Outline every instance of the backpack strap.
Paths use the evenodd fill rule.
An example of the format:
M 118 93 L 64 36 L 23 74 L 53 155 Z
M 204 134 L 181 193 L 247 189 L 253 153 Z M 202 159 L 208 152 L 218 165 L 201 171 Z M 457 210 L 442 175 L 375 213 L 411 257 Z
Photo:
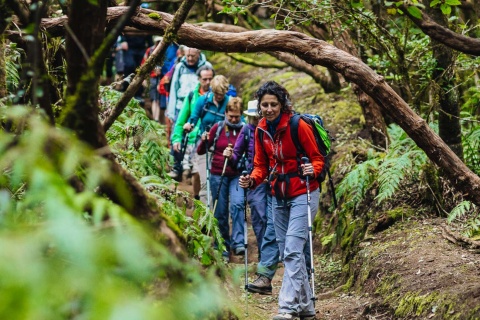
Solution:
M 192 100 L 194 95 L 194 90 L 193 90 L 189 93 L 188 98 L 189 105 L 191 105 Z
M 298 135 L 299 119 L 300 121 L 301 115 L 299 114 L 294 114 L 290 119 L 290 130 L 291 136 L 293 143 L 296 147 L 296 156 L 297 162 L 298 172 L 302 172 L 300 171 L 301 159 L 301 155 L 306 153 L 300 143 Z
M 213 143 L 213 149 L 211 150 L 215 150 L 217 142 L 219 138 L 221 132 L 223 128 L 225 128 L 227 136 L 228 136 L 229 132 L 228 131 L 228 127 L 225 126 L 225 121 L 219 121 L 215 136 Z

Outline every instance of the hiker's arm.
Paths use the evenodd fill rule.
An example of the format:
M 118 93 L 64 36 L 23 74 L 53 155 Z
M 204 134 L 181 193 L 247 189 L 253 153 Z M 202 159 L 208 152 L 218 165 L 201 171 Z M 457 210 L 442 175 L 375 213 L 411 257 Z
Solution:
M 180 68 L 178 64 L 177 65 L 174 69 L 173 76 L 171 80 L 170 84 L 169 98 L 166 112 L 166 116 L 171 119 L 173 120 L 175 116 L 176 103 L 177 97 L 178 82 L 179 72 Z
M 193 129 L 194 126 L 197 125 L 201 112 L 205 103 L 205 100 L 207 95 L 206 94 L 197 99 L 197 101 L 189 118 L 187 123 L 190 124 L 190 129 Z
M 239 160 L 242 156 L 245 150 L 245 131 L 243 128 L 239 134 L 239 135 L 233 148 L 233 152 L 229 158 L 231 166 L 234 168 L 237 166 Z
M 207 151 L 207 141 L 209 149 L 212 146 L 217 128 L 219 124 L 215 124 L 211 129 L 209 132 L 204 132 L 201 137 L 201 141 L 199 145 L 198 144 L 197 153 L 200 155 L 204 155 Z
M 188 120 L 190 108 L 190 103 L 189 101 L 188 96 L 184 99 L 183 105 L 181 109 L 176 122 L 175 125 L 172 137 L 172 146 L 176 143 L 181 143 L 183 138 L 184 133 L 184 129 L 183 127 L 187 120 Z
M 321 172 L 323 168 L 324 164 L 324 158 L 320 152 L 317 145 L 314 134 L 311 130 L 317 130 L 314 128 L 312 129 L 308 124 L 303 121 L 299 121 L 298 135 L 300 144 L 302 145 L 303 150 L 305 150 L 306 156 L 309 160 L 309 162 L 313 165 L 314 173 L 313 177 L 316 178 Z
M 255 143 L 254 142 L 255 148 L 254 167 L 250 176 L 253 182 L 252 188 L 254 188 L 263 182 L 268 175 L 269 159 L 263 145 L 263 141 L 260 141 L 259 132 L 258 127 L 254 135 Z

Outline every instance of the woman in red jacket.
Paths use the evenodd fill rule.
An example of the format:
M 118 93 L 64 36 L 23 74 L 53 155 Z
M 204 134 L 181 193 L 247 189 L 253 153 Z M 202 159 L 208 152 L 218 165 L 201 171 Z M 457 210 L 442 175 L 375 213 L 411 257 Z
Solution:
M 255 137 L 255 149 L 254 168 L 251 174 L 240 178 L 239 183 L 242 188 L 254 188 L 268 178 L 271 184 L 273 197 L 272 201 L 275 230 L 281 258 L 284 262 L 285 270 L 279 297 L 279 314 L 275 316 L 273 320 L 296 319 L 315 319 L 315 313 L 312 294 L 309 282 L 306 264 L 306 254 L 309 260 L 308 233 L 308 209 L 306 183 L 305 175 L 310 175 L 311 214 L 312 221 L 318 209 L 318 202 L 320 194 L 318 182 L 314 178 L 320 174 L 324 165 L 324 159 L 317 147 L 312 128 L 302 120 L 299 122 L 298 133 L 299 141 L 306 153 L 302 155 L 309 159 L 308 163 L 299 164 L 296 146 L 292 140 L 290 131 L 291 105 L 289 98 L 289 94 L 285 88 L 273 81 L 269 81 L 260 87 L 256 93 L 256 97 L 259 102 L 259 114 L 263 116 L 258 125 Z

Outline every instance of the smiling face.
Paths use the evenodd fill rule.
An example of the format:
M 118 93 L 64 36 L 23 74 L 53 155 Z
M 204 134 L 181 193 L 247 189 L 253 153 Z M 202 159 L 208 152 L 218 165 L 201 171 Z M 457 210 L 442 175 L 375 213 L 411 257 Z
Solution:
M 275 95 L 268 94 L 264 94 L 266 95 L 263 95 L 260 101 L 260 107 L 262 114 L 266 119 L 266 120 L 271 121 L 275 120 L 280 114 L 281 110 L 281 105 L 278 99 Z

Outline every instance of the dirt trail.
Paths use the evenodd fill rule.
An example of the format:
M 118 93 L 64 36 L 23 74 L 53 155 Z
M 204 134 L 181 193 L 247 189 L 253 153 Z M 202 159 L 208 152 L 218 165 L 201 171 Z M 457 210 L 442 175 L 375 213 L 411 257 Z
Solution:
M 395 319 L 480 319 L 480 255 L 475 251 L 465 249 L 451 243 L 443 237 L 442 231 L 444 220 L 439 218 L 419 218 L 398 222 L 390 228 L 372 236 L 362 242 L 360 251 L 352 264 L 356 270 L 351 289 L 345 291 L 340 288 L 340 272 L 325 265 L 325 256 L 315 255 L 316 303 L 317 319 L 333 320 L 372 319 L 380 320 Z M 283 276 L 283 265 L 280 266 L 272 282 L 273 295 L 246 294 L 244 288 L 244 261 L 242 256 L 232 256 L 228 266 L 237 281 L 231 280 L 226 286 L 230 296 L 236 303 L 237 316 L 241 319 L 271 319 L 277 312 L 277 300 Z M 249 281 L 254 281 L 258 255 L 255 236 L 249 220 L 248 225 L 249 247 L 248 253 Z M 191 186 L 183 182 L 178 184 L 178 190 L 191 192 Z M 318 237 L 314 242 L 314 251 L 319 250 Z

